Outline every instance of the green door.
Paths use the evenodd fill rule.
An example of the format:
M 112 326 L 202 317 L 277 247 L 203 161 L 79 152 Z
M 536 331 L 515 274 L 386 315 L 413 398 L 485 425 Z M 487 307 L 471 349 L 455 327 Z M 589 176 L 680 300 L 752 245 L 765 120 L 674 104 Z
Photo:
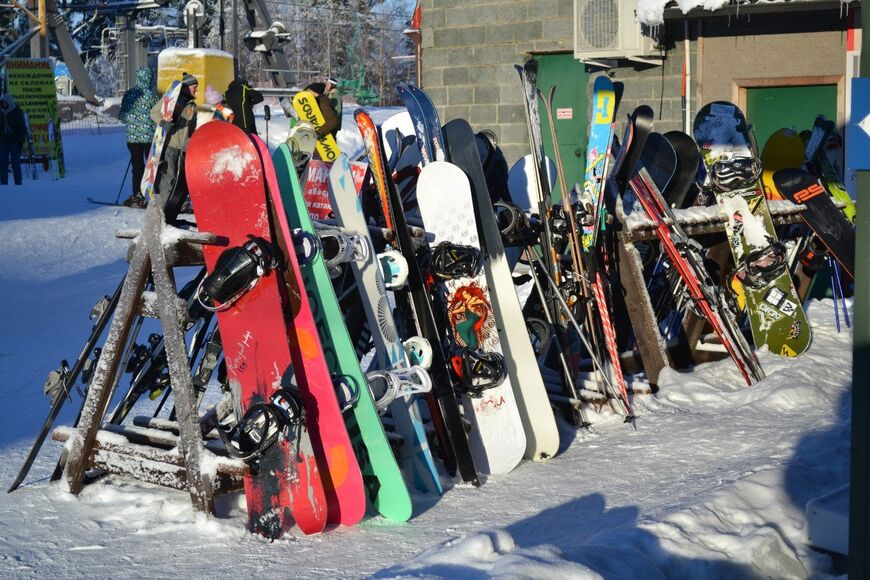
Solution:
M 799 132 L 806 129 L 811 130 L 816 116 L 822 114 L 831 120 L 837 120 L 837 85 L 808 85 L 800 86 L 751 88 L 747 89 L 747 120 L 752 125 L 760 151 L 773 133 L 782 128 L 794 128 Z
M 538 86 L 546 99 L 551 86 L 556 86 L 553 110 L 559 147 L 566 174 L 566 181 L 570 189 L 577 182 L 582 185 L 584 173 L 585 149 L 588 137 L 587 111 L 588 107 L 587 88 L 589 77 L 582 62 L 574 59 L 572 53 L 539 55 L 535 57 L 538 61 Z M 543 103 L 540 103 L 541 123 L 545 154 L 554 159 L 552 139 Z M 553 190 L 553 202 L 559 201 L 562 196 L 557 182 Z

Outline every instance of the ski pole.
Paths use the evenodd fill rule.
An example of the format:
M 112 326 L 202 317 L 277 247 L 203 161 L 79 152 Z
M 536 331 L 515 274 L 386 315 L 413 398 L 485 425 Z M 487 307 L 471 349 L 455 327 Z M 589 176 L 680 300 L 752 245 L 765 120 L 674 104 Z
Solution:
M 835 268 L 832 263 L 833 261 L 831 257 L 827 255 L 826 259 L 830 270 L 831 271 L 830 278 L 833 296 L 835 320 L 837 332 L 840 333 L 840 323 L 838 307 L 838 298 L 837 285 L 835 281 Z
M 132 157 L 128 162 L 122 181 L 121 185 L 120 185 L 118 193 L 116 197 L 115 204 L 118 204 L 124 185 L 132 163 Z
M 842 305 L 843 308 L 844 320 L 847 327 L 851 328 L 851 325 L 848 312 L 848 308 L 845 300 L 845 296 L 842 285 L 841 269 L 838 263 L 832 260 L 835 276 L 835 280 Z
M 269 105 L 264 105 L 264 117 L 266 128 L 266 137 L 265 141 L 268 148 L 269 145 L 269 122 L 271 118 L 271 111 Z

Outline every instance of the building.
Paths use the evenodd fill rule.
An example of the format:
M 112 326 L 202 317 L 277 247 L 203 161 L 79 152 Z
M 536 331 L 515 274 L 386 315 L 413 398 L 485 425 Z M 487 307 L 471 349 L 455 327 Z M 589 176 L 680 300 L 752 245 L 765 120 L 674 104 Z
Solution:
M 846 79 L 857 75 L 859 42 L 857 7 L 837 2 L 801 0 L 767 2 L 719 0 L 721 7 L 714 11 L 695 8 L 684 14 L 669 0 L 422 0 L 422 84 L 438 107 L 444 121 L 463 116 L 477 129 L 493 129 L 510 163 L 529 151 L 519 77 L 513 66 L 533 57 L 539 61 L 539 86 L 546 95 L 551 84 L 556 86 L 557 134 L 568 175 L 582 175 L 591 89 L 595 76 L 606 74 L 625 85 L 617 116 L 619 135 L 623 119 L 639 104 L 648 104 L 656 114 L 655 130 L 689 129 L 699 107 L 712 100 L 729 100 L 743 107 L 762 147 L 770 133 L 784 126 L 809 129 L 818 113 L 837 120 L 841 128 L 848 116 Z M 700 0 L 681 0 L 680 5 L 690 9 Z M 549 133 L 544 130 L 545 148 L 550 152 Z M 638 24 L 635 15 L 648 24 Z

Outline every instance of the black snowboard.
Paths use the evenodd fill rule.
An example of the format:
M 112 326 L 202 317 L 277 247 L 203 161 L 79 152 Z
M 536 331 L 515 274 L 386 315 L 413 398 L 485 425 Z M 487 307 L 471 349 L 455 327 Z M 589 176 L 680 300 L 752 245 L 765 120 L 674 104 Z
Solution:
M 824 244 L 850 277 L 854 277 L 855 247 L 855 232 L 853 226 L 846 218 L 841 210 L 837 208 L 821 181 L 811 174 L 803 170 L 790 168 L 777 171 L 773 177 L 776 187 L 783 196 L 794 203 L 804 205 L 807 209 L 801 214 L 803 219 Z
M 695 183 L 700 161 L 700 154 L 696 143 L 692 137 L 681 131 L 671 131 L 663 135 L 672 146 L 677 156 L 677 167 L 675 176 L 665 197 L 673 208 L 680 209 L 693 205 L 696 196 Z

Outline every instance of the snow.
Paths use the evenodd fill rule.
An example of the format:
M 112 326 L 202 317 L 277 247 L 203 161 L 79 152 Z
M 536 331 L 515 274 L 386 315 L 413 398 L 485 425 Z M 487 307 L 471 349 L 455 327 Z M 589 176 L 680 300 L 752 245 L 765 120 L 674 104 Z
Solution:
M 783 359 L 763 350 L 759 355 L 768 378 L 747 389 L 729 359 L 661 374 L 657 396 L 634 396 L 637 432 L 608 411 L 590 412 L 595 428 L 580 432 L 560 423 L 561 452 L 546 464 L 524 462 L 510 474 L 490 477 L 479 490 L 445 478 L 444 497 L 415 496 L 415 518 L 402 525 L 372 515 L 360 525 L 309 537 L 293 532 L 273 544 L 245 532 L 245 499 L 239 494 L 218 498 L 216 519 L 193 513 L 188 494 L 112 475 L 87 486 L 77 498 L 48 481 L 63 444 L 48 440 L 23 488 L 0 496 L 0 569 L 5 577 L 31 578 L 152 577 L 352 577 L 478 578 L 489 575 L 530 578 L 586 578 L 829 577 L 838 573 L 829 557 L 809 548 L 804 511 L 808 500 L 848 484 L 849 434 L 852 341 L 850 332 L 836 333 L 832 301 L 813 301 L 808 308 L 815 340 L 799 359 Z M 114 290 L 127 266 L 123 261 L 129 241 L 114 239 L 114 231 L 140 227 L 143 211 L 89 204 L 85 196 L 112 201 L 117 194 L 128 158 L 122 131 L 65 136 L 68 178 L 53 182 L 45 173 L 19 187 L 0 187 L 0 288 L 5 332 L 0 340 L 0 483 L 12 481 L 49 409 L 41 383 L 62 357 L 75 358 L 91 328 L 86 315 L 97 298 Z M 74 392 L 57 424 L 71 425 L 81 400 Z M 341 147 L 354 145 L 346 111 Z M 139 340 L 160 329 L 157 321 L 146 321 Z M 216 459 L 208 457 L 206 473 L 216 470 Z M 375 110 L 381 121 L 396 111 Z M 278 133 L 279 120 L 273 117 L 271 134 Z M 643 386 L 645 377 L 638 375 L 632 385 Z M 120 194 L 129 194 L 129 180 Z
M 686 14 L 692 10 L 698 8 L 708 11 L 713 11 L 718 10 L 732 3 L 731 0 L 676 0 L 676 3 L 669 0 L 637 0 L 635 16 L 637 22 L 653 26 L 664 24 L 664 12 L 666 7 L 675 3 L 681 12 Z M 740 0 L 734 4 L 742 4 Z

